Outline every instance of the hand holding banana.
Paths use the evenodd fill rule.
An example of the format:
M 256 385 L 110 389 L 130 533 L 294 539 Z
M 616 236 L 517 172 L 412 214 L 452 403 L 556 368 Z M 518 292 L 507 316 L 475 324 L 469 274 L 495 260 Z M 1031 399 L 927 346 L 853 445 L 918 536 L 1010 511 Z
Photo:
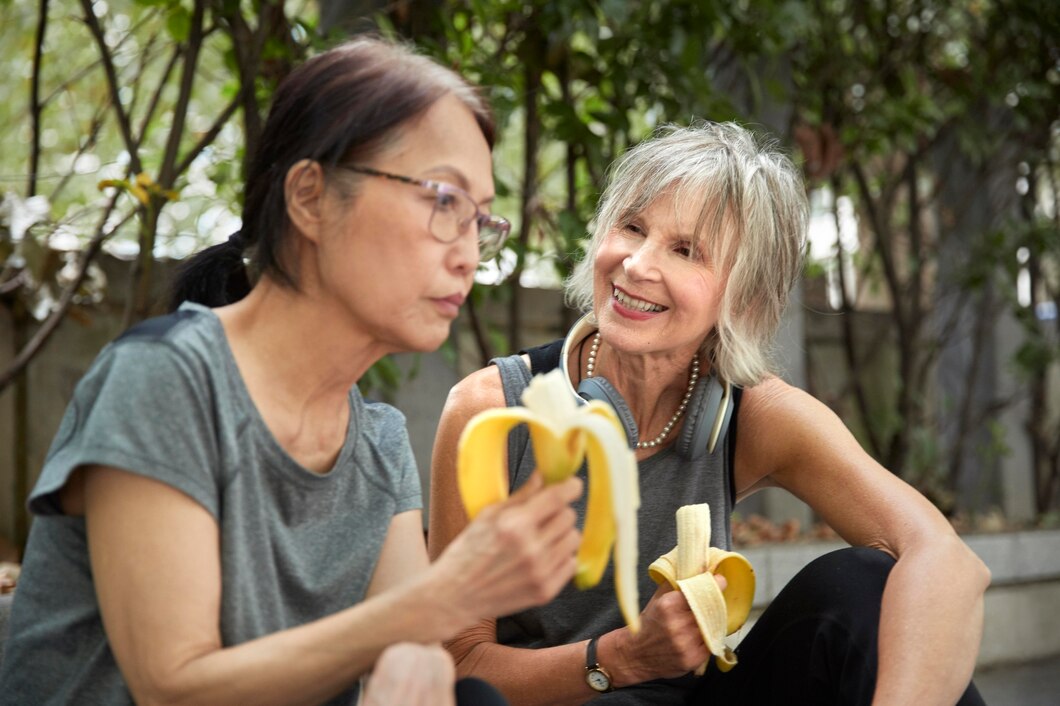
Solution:
M 575 474 L 584 459 L 588 460 L 589 497 L 574 581 L 581 590 L 598 584 L 614 548 L 616 592 L 621 613 L 632 632 L 639 630 L 640 620 L 636 574 L 637 560 L 637 512 L 639 501 L 636 458 L 628 446 L 619 420 L 610 406 L 597 400 L 580 406 L 571 396 L 559 369 L 534 378 L 522 395 L 523 406 L 484 411 L 473 417 L 465 428 L 458 443 L 457 475 L 459 491 L 471 520 L 485 507 L 504 500 L 508 494 L 508 474 L 504 463 L 508 432 L 519 423 L 528 424 L 537 466 L 546 484 L 559 482 Z
M 709 506 L 705 503 L 680 507 L 676 513 L 678 545 L 650 565 L 649 574 L 657 584 L 667 583 L 684 595 L 695 617 L 704 641 L 716 660 L 718 668 L 724 672 L 736 665 L 736 655 L 724 644 L 724 637 L 739 629 L 747 619 L 752 605 L 755 587 L 754 571 L 747 559 L 738 553 L 725 551 L 710 546 L 711 527 Z M 723 593 L 713 575 L 718 573 L 726 578 L 727 586 Z M 706 667 L 706 662 L 695 671 L 697 675 L 702 674 Z

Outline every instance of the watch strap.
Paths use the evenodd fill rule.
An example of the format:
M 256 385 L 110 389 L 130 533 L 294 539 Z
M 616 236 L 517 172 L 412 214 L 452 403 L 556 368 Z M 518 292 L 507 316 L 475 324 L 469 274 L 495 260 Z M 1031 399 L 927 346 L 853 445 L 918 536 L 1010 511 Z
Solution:
M 598 636 L 590 639 L 587 645 L 586 652 L 586 669 L 598 668 L 598 664 L 596 655 L 597 651 L 597 644 L 599 637 Z
M 605 693 L 613 690 L 613 684 L 611 676 L 608 671 L 601 666 L 597 660 L 597 644 L 599 635 L 590 639 L 586 648 L 586 669 L 587 681 L 592 689 Z M 593 683 L 592 676 L 596 674 L 606 678 L 606 689 L 601 689 Z

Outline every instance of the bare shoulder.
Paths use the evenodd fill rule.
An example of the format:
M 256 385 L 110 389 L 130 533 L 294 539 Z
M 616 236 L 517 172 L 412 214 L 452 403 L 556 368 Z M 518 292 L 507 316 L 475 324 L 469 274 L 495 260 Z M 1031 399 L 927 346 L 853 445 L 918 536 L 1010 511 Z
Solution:
M 459 436 L 470 419 L 480 412 L 505 406 L 505 398 L 500 373 L 496 366 L 487 366 L 468 375 L 451 388 L 443 408 L 437 430 L 432 458 L 432 466 L 437 473 L 439 466 L 445 468 L 451 465 L 448 461 L 455 461 L 455 453 Z
M 828 408 L 807 392 L 788 383 L 777 377 L 770 377 L 757 385 L 744 389 L 739 410 L 741 433 L 746 427 L 751 432 L 755 426 L 781 424 L 795 422 L 809 415 L 814 418 L 821 414 L 830 415 Z
M 432 559 L 436 558 L 468 522 L 458 491 L 456 479 L 460 436 L 471 418 L 482 411 L 505 406 L 502 382 L 497 366 L 488 366 L 470 374 L 455 385 L 450 391 L 441 415 L 432 452 L 431 469 L 428 550 Z
M 823 403 L 805 391 L 775 377 L 769 377 L 760 384 L 744 389 L 739 410 L 739 432 L 737 436 L 736 471 L 740 492 L 747 492 L 753 488 L 775 484 L 767 479 L 787 468 L 804 466 L 812 459 L 819 461 L 827 451 L 864 454 L 840 419 Z
M 477 370 L 464 378 L 450 389 L 442 415 L 471 416 L 482 410 L 506 406 L 502 382 L 498 368 L 492 365 Z

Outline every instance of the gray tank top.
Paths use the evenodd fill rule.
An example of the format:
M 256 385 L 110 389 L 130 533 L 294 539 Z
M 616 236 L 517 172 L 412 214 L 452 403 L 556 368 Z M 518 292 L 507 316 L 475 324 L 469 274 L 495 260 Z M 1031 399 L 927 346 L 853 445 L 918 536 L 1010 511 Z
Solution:
M 641 506 L 638 514 L 639 546 L 638 572 L 640 601 L 642 610 L 657 588 L 647 572 L 649 564 L 676 545 L 675 510 L 686 504 L 709 503 L 712 511 L 712 546 L 731 549 L 730 517 L 733 503 L 730 445 L 735 442 L 735 424 L 731 424 L 727 436 L 712 454 L 707 454 L 694 461 L 686 460 L 670 446 L 639 463 Z M 515 647 L 536 648 L 568 644 L 606 633 L 623 625 L 614 590 L 613 570 L 609 564 L 598 586 L 581 592 L 569 584 L 550 604 L 498 619 L 497 630 L 499 643 Z M 510 433 L 508 449 L 509 484 L 513 490 L 525 482 L 536 466 L 526 425 L 519 425 Z M 507 406 L 517 406 L 532 374 L 519 355 L 491 360 L 499 368 Z M 585 494 L 574 506 L 581 527 L 585 514 Z M 586 468 L 584 464 L 578 474 L 585 479 Z

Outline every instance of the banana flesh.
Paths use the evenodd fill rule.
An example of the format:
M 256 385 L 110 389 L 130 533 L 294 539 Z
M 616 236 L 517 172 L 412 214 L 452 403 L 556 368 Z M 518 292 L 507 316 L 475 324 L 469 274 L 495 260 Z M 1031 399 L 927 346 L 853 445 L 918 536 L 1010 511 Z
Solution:
M 736 664 L 736 656 L 724 641 L 725 636 L 733 633 L 745 623 L 751 610 L 755 587 L 754 571 L 747 559 L 738 553 L 710 547 L 711 528 L 709 507 L 706 503 L 680 507 L 676 513 L 678 544 L 674 549 L 654 561 L 649 568 L 649 575 L 659 585 L 665 583 L 682 592 L 690 606 L 704 640 L 722 673 L 728 671 Z M 727 587 L 723 593 L 713 575 L 720 574 L 727 579 Z M 706 670 L 706 662 L 695 671 L 698 676 Z
M 534 377 L 522 396 L 523 406 L 482 411 L 469 421 L 458 442 L 457 474 L 458 490 L 471 520 L 488 505 L 503 501 L 508 495 L 507 446 L 508 432 L 522 422 L 528 426 L 538 471 L 546 483 L 557 483 L 575 474 L 586 458 L 588 462 L 588 494 L 586 514 L 573 582 L 581 590 L 598 584 L 613 553 L 616 595 L 623 618 L 634 633 L 640 629 L 640 612 L 637 582 L 637 510 L 640 504 L 636 457 L 628 446 L 624 430 L 612 407 L 597 399 L 581 406 L 573 399 L 560 369 Z

